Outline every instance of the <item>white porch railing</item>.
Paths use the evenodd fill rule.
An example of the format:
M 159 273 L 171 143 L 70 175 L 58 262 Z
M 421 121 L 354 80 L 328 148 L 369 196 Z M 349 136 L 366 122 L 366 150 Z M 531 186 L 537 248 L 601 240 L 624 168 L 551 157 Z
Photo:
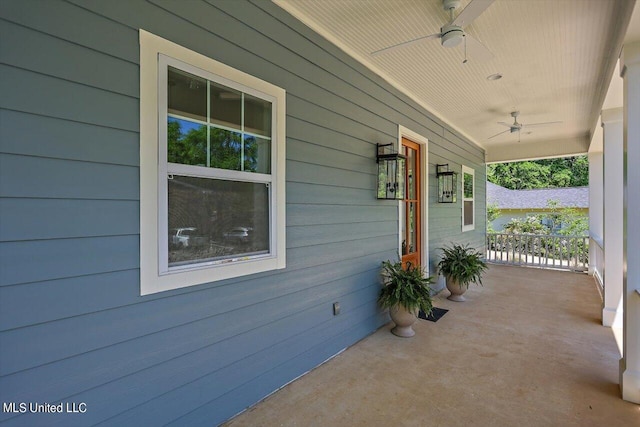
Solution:
M 533 266 L 546 268 L 565 269 L 577 271 L 587 271 L 589 264 L 589 237 L 583 236 L 540 235 L 524 234 L 493 233 L 487 233 L 486 258 L 488 262 L 525 266 Z
M 604 278 L 603 280 L 604 274 L 604 245 L 602 239 L 598 236 L 591 233 L 589 242 L 590 260 L 590 269 L 593 273 L 593 275 L 601 289 L 601 291 L 603 290 Z

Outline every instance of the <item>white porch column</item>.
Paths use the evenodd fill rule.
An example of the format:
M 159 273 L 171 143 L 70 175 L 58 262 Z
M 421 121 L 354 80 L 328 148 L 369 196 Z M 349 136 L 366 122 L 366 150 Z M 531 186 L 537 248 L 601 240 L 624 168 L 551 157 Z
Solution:
M 623 320 L 624 341 L 623 346 L 623 357 L 620 364 L 622 399 L 640 404 L 640 41 L 624 45 L 621 61 L 621 75 L 624 80 L 624 151 L 625 159 L 624 226 L 625 232 L 624 253 L 623 304 L 624 313 Z
M 601 116 L 604 138 L 604 153 L 603 157 L 604 165 L 604 228 L 603 232 L 605 257 L 604 264 L 604 299 L 602 317 L 603 325 L 609 327 L 622 327 L 622 315 L 623 261 L 623 192 L 624 188 L 623 149 L 623 108 L 615 108 L 602 111 Z
M 602 253 L 604 229 L 604 196 L 603 151 L 591 151 L 588 153 L 589 167 L 589 229 L 590 237 L 589 260 L 589 274 L 599 276 L 598 280 L 602 286 L 603 280 L 603 266 Z

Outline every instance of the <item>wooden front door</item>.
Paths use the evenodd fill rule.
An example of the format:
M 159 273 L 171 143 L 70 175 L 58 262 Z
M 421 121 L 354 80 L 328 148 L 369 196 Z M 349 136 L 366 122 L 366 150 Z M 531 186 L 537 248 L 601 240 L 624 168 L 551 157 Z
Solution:
M 415 266 L 421 264 L 421 183 L 420 145 L 402 137 L 402 152 L 406 156 L 405 197 L 401 207 L 401 213 L 402 253 L 402 261 L 404 266 L 408 262 Z

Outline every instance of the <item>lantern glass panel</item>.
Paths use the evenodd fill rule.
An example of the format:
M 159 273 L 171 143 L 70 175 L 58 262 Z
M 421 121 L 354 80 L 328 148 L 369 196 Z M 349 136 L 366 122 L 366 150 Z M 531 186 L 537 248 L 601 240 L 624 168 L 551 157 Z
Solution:
M 378 178 L 377 199 L 404 199 L 404 193 L 405 159 L 400 157 L 394 158 L 380 158 L 378 162 Z
M 456 177 L 455 173 L 443 173 L 438 175 L 438 202 L 443 203 L 455 203 L 457 200 L 456 181 Z

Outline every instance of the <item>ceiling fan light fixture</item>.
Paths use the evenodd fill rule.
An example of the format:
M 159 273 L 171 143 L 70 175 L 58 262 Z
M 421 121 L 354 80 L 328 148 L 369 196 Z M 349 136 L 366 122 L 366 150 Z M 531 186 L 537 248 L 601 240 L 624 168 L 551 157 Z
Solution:
M 454 25 L 448 25 L 441 28 L 441 42 L 442 46 L 449 48 L 457 46 L 462 42 L 464 36 L 464 32 L 461 26 Z

